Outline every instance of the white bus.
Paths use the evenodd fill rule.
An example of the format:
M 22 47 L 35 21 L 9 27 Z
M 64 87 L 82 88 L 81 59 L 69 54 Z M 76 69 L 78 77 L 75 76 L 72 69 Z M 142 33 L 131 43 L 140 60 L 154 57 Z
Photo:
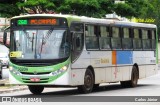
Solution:
M 123 87 L 136 87 L 139 79 L 147 77 L 153 75 L 157 73 L 158 53 L 158 43 L 156 31 L 157 28 L 156 25 L 150 24 L 127 22 L 115 20 L 107 19 L 102 19 L 92 18 L 81 16 L 49 14 L 38 14 L 34 15 L 30 15 L 13 17 L 10 24 L 10 34 L 11 32 L 10 41 L 10 70 L 9 79 L 11 84 L 23 84 L 28 85 L 30 91 L 34 94 L 40 94 L 46 86 L 61 86 L 59 87 L 71 86 L 78 87 L 79 92 L 87 93 L 92 92 L 93 89 L 98 87 L 100 83 L 105 83 L 120 82 Z

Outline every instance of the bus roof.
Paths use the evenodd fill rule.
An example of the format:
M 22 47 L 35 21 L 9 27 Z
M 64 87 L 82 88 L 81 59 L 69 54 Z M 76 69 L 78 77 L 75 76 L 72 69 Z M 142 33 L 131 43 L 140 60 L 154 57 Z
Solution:
M 127 26 L 125 27 L 129 26 L 136 27 L 151 28 L 156 28 L 156 25 L 153 24 L 139 23 L 124 21 L 117 20 L 113 19 L 107 19 L 99 18 L 95 18 L 83 16 L 70 15 L 54 14 L 31 14 L 27 15 L 24 15 L 12 17 L 11 19 L 23 18 L 27 17 L 25 18 L 30 17 L 38 17 L 36 16 L 41 17 L 60 17 L 65 18 L 71 21 L 77 21 L 75 20 L 82 22 L 89 23 L 100 24 L 104 24 L 108 25 L 112 24 L 110 25 L 121 26 Z

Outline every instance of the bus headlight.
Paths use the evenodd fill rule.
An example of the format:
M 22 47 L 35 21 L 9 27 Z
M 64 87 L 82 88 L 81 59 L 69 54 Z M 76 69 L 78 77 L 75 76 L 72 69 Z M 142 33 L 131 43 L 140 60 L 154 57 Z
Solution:
M 68 68 L 68 66 L 64 66 L 59 70 L 62 71 L 66 71 Z
M 54 75 L 55 76 L 60 74 L 64 72 L 68 69 L 68 65 L 66 65 L 64 66 L 58 70 L 53 72 L 52 71 L 52 75 Z
M 20 75 L 22 74 L 17 70 L 16 70 L 11 66 L 10 65 L 9 69 L 13 74 L 21 76 Z
M 12 65 L 11 67 L 10 65 L 9 70 L 12 71 L 13 69 Z

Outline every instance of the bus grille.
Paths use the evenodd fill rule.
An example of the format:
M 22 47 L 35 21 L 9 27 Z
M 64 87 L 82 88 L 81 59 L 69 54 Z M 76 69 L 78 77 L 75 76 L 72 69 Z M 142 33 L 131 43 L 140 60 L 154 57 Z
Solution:
M 43 78 L 39 80 L 41 81 L 35 81 L 37 82 L 33 81 L 29 80 L 31 79 L 26 78 L 22 78 L 23 82 L 28 83 L 47 83 L 49 79 L 50 78 Z
M 29 72 L 21 72 L 22 74 L 27 75 L 39 75 L 50 74 L 52 72 L 36 72 L 38 73 L 31 72 L 33 73 Z

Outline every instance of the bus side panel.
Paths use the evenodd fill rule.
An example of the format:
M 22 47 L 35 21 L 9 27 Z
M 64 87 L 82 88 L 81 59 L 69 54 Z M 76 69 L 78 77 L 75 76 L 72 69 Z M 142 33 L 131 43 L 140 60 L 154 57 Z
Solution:
M 153 51 L 147 51 L 146 54 L 146 63 L 150 65 L 146 65 L 146 77 L 151 76 L 157 73 L 156 64 L 156 58 L 154 54 L 156 53 Z
M 72 63 L 71 67 L 74 71 L 74 69 L 78 69 L 83 68 L 83 69 L 88 67 L 90 64 L 90 53 L 87 52 L 89 51 L 83 51 L 81 55 Z
M 133 52 L 131 51 L 112 51 L 112 79 L 113 83 L 115 81 L 123 81 L 130 80 L 130 69 L 132 68 L 130 68 L 133 64 L 133 58 L 132 60 L 133 56 Z
M 112 67 L 112 73 L 111 78 L 112 76 L 112 82 L 123 81 L 131 80 L 130 79 L 131 75 L 130 77 L 131 74 L 130 71 L 131 73 L 131 67 L 129 66 L 125 66 L 123 67 Z
M 156 66 L 157 65 L 148 65 L 150 66 L 146 66 L 146 77 L 148 77 L 156 74 L 157 73 Z
M 144 78 L 149 76 L 155 74 L 156 70 L 155 72 L 156 68 L 156 59 L 154 53 L 154 51 L 133 51 L 133 64 L 137 64 L 139 68 L 139 78 Z
M 95 71 L 96 76 L 95 77 L 95 83 L 102 83 L 106 82 L 106 69 L 104 68 L 96 68 Z
M 146 52 L 144 51 L 133 51 L 133 64 L 137 64 L 139 68 L 139 78 L 145 78 L 145 73 L 146 75 L 145 71 L 146 67 L 145 66 L 146 62 L 146 58 L 145 58 L 146 56 Z
M 139 66 L 139 79 L 145 78 L 146 76 L 146 66 Z
M 106 80 L 104 81 L 108 82 L 112 82 L 112 78 L 111 73 L 112 75 L 112 71 L 111 67 L 107 67 L 109 68 L 106 68 Z
M 128 66 L 124 67 L 121 67 L 122 73 L 122 81 L 126 81 L 131 79 L 131 74 L 132 66 Z
M 84 78 L 85 72 L 87 68 L 90 64 L 90 53 L 87 52 L 89 51 L 84 50 L 80 56 L 72 63 L 71 68 L 71 81 L 72 83 L 70 84 L 75 85 L 80 85 L 84 84 Z
M 120 71 L 120 67 L 112 67 L 112 73 L 111 78 L 112 76 L 112 82 L 114 82 L 122 80 L 122 72 Z
M 70 72 L 72 72 L 71 75 L 71 80 L 72 84 L 70 84 L 74 86 L 75 84 L 75 86 L 78 85 L 83 85 L 84 83 L 84 79 L 85 71 L 87 70 L 83 69 L 74 69 Z
M 112 59 L 111 60 L 112 55 L 111 51 L 90 51 L 91 59 L 91 65 L 94 69 L 95 73 L 95 83 L 99 83 L 110 82 L 111 80 L 111 73 Z

